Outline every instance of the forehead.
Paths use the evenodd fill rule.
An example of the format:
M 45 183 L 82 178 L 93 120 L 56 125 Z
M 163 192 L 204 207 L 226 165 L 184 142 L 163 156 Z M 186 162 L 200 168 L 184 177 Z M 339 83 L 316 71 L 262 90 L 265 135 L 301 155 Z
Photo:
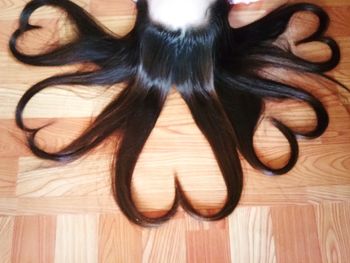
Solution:
M 166 27 L 173 30 L 183 29 L 184 30 L 188 28 L 193 27 L 199 26 L 206 23 L 209 15 L 207 11 L 211 5 L 218 0 L 147 0 L 149 8 L 149 14 L 151 19 L 155 22 L 161 24 Z

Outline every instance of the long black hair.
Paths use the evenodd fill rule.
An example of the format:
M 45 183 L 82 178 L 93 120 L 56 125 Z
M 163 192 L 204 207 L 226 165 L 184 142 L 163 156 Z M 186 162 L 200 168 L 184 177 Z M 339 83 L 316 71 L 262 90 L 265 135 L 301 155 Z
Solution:
M 137 4 L 137 16 L 134 28 L 125 36 L 119 37 L 104 28 L 86 11 L 69 0 L 33 0 L 26 5 L 20 17 L 19 26 L 10 39 L 9 47 L 14 56 L 23 63 L 38 66 L 55 66 L 89 62 L 95 65 L 94 69 L 56 75 L 40 81 L 25 92 L 18 104 L 16 111 L 16 123 L 26 134 L 29 147 L 34 154 L 40 158 L 63 162 L 72 161 L 87 153 L 111 136 L 118 137 L 119 142 L 116 151 L 113 186 L 116 201 L 129 220 L 139 225 L 148 226 L 158 225 L 173 216 L 180 205 L 193 216 L 207 220 L 218 220 L 230 214 L 238 204 L 243 186 L 243 174 L 238 152 L 255 168 L 269 175 L 278 175 L 286 173 L 292 169 L 298 158 L 298 148 L 297 137 L 312 138 L 320 136 L 328 126 L 328 115 L 323 105 L 314 95 L 298 87 L 268 78 L 261 73 L 264 68 L 271 67 L 287 69 L 293 72 L 314 74 L 330 79 L 324 72 L 331 70 L 339 63 L 340 57 L 339 47 L 334 40 L 324 35 L 329 23 L 328 15 L 318 6 L 306 3 L 283 5 L 257 21 L 240 28 L 231 28 L 228 21 L 230 6 L 226 0 L 217 0 L 210 6 L 208 23 L 185 30 L 170 30 L 161 24 L 153 22 L 149 16 L 147 0 L 139 0 Z M 226 201 L 220 211 L 211 215 L 201 215 L 189 202 L 176 177 L 174 203 L 166 214 L 157 218 L 148 217 L 137 210 L 132 197 L 131 184 L 133 171 L 144 145 L 156 123 L 171 87 L 176 88 L 188 106 L 195 122 L 211 146 L 227 187 Z M 80 136 L 58 152 L 47 152 L 36 143 L 36 134 L 45 126 L 33 129 L 26 126 L 23 120 L 23 110 L 32 97 L 44 89 L 53 85 L 111 85 L 124 82 L 125 87 L 103 110 Z M 292 129 L 279 120 L 271 117 L 271 123 L 286 137 L 290 146 L 290 158 L 283 167 L 276 168 L 270 167 L 260 160 L 254 148 L 253 139 L 257 125 L 264 111 L 264 101 L 269 99 L 291 99 L 304 102 L 311 106 L 316 114 L 317 124 L 313 130 L 303 133 Z M 35 55 L 22 53 L 17 46 L 18 39 L 27 32 L 42 27 L 28 23 L 33 11 L 43 6 L 53 6 L 62 9 L 77 28 L 77 36 L 70 42 Z M 325 62 L 311 62 L 295 55 L 288 48 L 277 44 L 276 39 L 285 32 L 292 16 L 299 11 L 309 11 L 319 18 L 318 28 L 310 35 L 294 44 L 316 41 L 325 43 L 331 49 L 331 57 Z

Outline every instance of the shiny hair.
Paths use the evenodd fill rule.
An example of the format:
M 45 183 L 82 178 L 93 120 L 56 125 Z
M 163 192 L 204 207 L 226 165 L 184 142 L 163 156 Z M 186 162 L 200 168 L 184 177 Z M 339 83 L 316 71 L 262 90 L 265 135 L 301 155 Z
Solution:
M 226 0 L 216 0 L 209 8 L 209 22 L 205 25 L 182 31 L 172 31 L 149 19 L 147 0 L 138 0 L 136 23 L 126 36 L 118 37 L 103 27 L 88 13 L 76 4 L 68 0 L 33 0 L 26 5 L 19 18 L 19 27 L 12 35 L 9 45 L 12 54 L 21 62 L 37 66 L 56 66 L 88 62 L 97 66 L 92 70 L 85 70 L 55 75 L 39 82 L 26 91 L 18 103 L 16 111 L 16 123 L 26 134 L 29 148 L 38 157 L 59 162 L 73 161 L 100 145 L 106 138 L 117 137 L 119 142 L 115 154 L 113 189 L 116 201 L 123 212 L 130 221 L 143 226 L 154 226 L 166 221 L 174 215 L 179 205 L 190 214 L 203 220 L 219 220 L 230 214 L 238 204 L 243 187 L 243 174 L 238 152 L 255 168 L 269 175 L 281 175 L 291 170 L 298 160 L 298 146 L 297 137 L 316 138 L 326 130 L 329 121 L 326 109 L 314 95 L 296 86 L 268 78 L 260 73 L 263 68 L 282 68 L 293 72 L 314 74 L 335 81 L 323 73 L 336 67 L 340 59 L 339 47 L 333 39 L 324 35 L 329 23 L 329 17 L 323 9 L 313 4 L 301 3 L 280 6 L 259 20 L 239 28 L 231 28 L 228 21 L 230 6 Z M 145 143 L 155 125 L 170 90 L 174 85 L 189 108 L 195 122 L 211 146 L 227 187 L 227 197 L 221 209 L 216 214 L 204 215 L 195 209 L 186 196 L 176 176 L 174 203 L 167 213 L 159 217 L 148 217 L 138 210 L 132 197 L 131 184 L 134 168 Z M 109 85 L 125 82 L 125 87 L 102 111 L 82 134 L 67 146 L 56 152 L 47 152 L 38 145 L 35 139 L 38 132 L 46 126 L 33 129 L 26 126 L 23 119 L 24 109 L 33 96 L 48 87 L 55 85 Z M 276 118 L 270 118 L 271 123 L 288 139 L 290 147 L 290 159 L 280 168 L 269 167 L 259 159 L 253 145 L 253 137 L 259 121 L 264 111 L 264 102 L 270 99 L 286 100 L 291 99 L 307 103 L 315 111 L 317 123 L 312 131 L 305 132 L 295 131 Z M 17 47 L 17 40 L 28 31 L 37 30 L 42 27 L 28 22 L 33 12 L 43 6 L 54 6 L 63 10 L 77 29 L 77 36 L 70 42 L 35 55 L 24 54 Z M 285 32 L 292 16 L 299 11 L 311 12 L 319 18 L 318 28 L 295 45 L 315 41 L 325 43 L 331 51 L 330 58 L 322 62 L 311 62 L 296 55 L 287 47 L 282 47 L 276 43 L 276 39 Z

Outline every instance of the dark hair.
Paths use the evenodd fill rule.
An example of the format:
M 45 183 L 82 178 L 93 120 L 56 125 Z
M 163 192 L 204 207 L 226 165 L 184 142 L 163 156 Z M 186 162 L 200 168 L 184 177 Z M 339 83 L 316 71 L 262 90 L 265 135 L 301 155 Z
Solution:
M 148 226 L 158 225 L 173 216 L 180 204 L 190 215 L 207 220 L 218 220 L 230 214 L 238 204 L 243 186 L 243 175 L 238 150 L 253 167 L 269 175 L 279 175 L 291 171 L 298 157 L 297 137 L 312 138 L 320 136 L 328 126 L 328 114 L 319 100 L 310 93 L 295 86 L 267 78 L 260 71 L 267 67 L 275 67 L 301 73 L 311 73 L 335 81 L 323 73 L 332 69 L 339 63 L 340 55 L 338 46 L 334 40 L 324 35 L 330 21 L 324 10 L 314 4 L 302 3 L 281 6 L 257 21 L 240 28 L 229 27 L 228 16 L 230 6 L 226 0 L 217 0 L 211 6 L 209 23 L 186 31 L 173 31 L 149 20 L 147 0 L 139 0 L 137 4 L 137 16 L 134 28 L 126 36 L 118 37 L 101 26 L 83 9 L 69 0 L 33 0 L 26 5 L 20 17 L 20 25 L 10 39 L 10 50 L 17 59 L 24 63 L 37 66 L 53 66 L 87 62 L 95 64 L 95 69 L 55 75 L 39 82 L 26 91 L 18 103 L 16 114 L 17 125 L 26 133 L 29 147 L 34 154 L 40 158 L 63 162 L 72 161 L 87 153 L 111 136 L 118 136 L 119 143 L 116 152 L 114 188 L 116 201 L 129 220 L 139 225 Z M 227 187 L 227 199 L 219 212 L 209 216 L 200 214 L 190 203 L 176 178 L 174 204 L 166 214 L 157 218 L 150 218 L 138 211 L 132 199 L 131 182 L 133 171 L 141 151 L 157 120 L 172 85 L 174 85 L 188 106 L 197 125 L 208 141 L 214 153 Z M 40 148 L 35 141 L 36 133 L 46 126 L 34 129 L 27 127 L 23 120 L 23 110 L 32 97 L 44 89 L 53 85 L 111 85 L 125 82 L 125 88 L 104 109 L 81 135 L 64 148 L 53 154 Z M 273 168 L 266 165 L 257 156 L 253 143 L 253 138 L 257 124 L 264 110 L 264 99 L 291 99 L 304 102 L 311 106 L 316 114 L 317 124 L 314 130 L 302 133 L 294 130 L 275 118 L 271 118 L 271 122 L 288 140 L 290 147 L 290 158 L 283 167 Z M 17 40 L 25 33 L 42 27 L 28 23 L 31 13 L 43 6 L 54 6 L 64 10 L 77 29 L 77 37 L 70 42 L 37 55 L 23 54 L 17 47 Z M 276 44 L 276 40 L 286 29 L 292 16 L 299 11 L 308 11 L 317 16 L 319 21 L 318 30 L 294 44 L 318 41 L 328 45 L 332 54 L 326 62 L 311 62 L 295 55 L 287 48 Z

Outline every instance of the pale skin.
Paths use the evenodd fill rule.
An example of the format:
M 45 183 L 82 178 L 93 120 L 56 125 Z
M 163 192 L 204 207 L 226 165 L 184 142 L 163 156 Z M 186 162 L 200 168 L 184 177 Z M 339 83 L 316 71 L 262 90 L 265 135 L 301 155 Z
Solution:
M 208 15 L 207 11 L 210 6 L 216 0 L 190 0 L 192 1 L 184 0 L 148 0 L 149 10 L 150 14 L 150 18 L 156 23 L 158 23 L 172 30 L 185 30 L 192 27 L 197 27 L 203 25 L 207 23 Z M 249 4 L 260 0 L 228 0 L 232 4 L 241 4 L 239 3 Z

